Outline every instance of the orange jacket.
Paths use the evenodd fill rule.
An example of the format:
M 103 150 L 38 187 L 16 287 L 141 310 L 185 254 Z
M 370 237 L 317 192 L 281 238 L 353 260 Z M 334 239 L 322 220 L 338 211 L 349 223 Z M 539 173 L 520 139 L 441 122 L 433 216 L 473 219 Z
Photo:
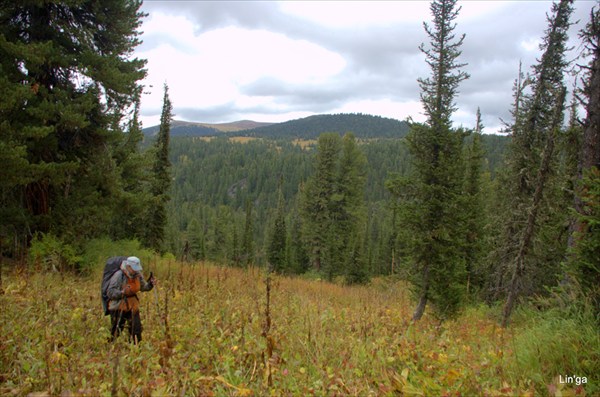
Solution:
M 146 282 L 141 274 L 135 278 L 129 279 L 120 269 L 111 277 L 107 291 L 107 295 L 109 299 L 108 309 L 112 311 L 114 310 L 129 311 L 139 311 L 139 300 L 136 294 L 141 291 L 148 291 L 153 288 L 153 284 Z

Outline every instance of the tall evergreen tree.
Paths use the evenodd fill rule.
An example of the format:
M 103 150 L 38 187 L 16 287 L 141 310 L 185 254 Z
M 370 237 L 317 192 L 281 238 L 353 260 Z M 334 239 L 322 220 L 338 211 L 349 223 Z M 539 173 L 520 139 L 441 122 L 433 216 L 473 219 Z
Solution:
M 282 190 L 283 180 L 283 176 L 281 176 L 279 182 L 277 207 L 268 243 L 267 256 L 270 271 L 274 271 L 278 273 L 283 273 L 288 271 L 287 249 L 287 229 L 285 219 L 285 204 Z
M 3 2 L 0 12 L 0 147 L 2 165 L 0 173 L 1 233 L 26 243 L 35 232 L 51 232 L 65 239 L 74 241 L 107 233 L 113 216 L 114 198 L 120 188 L 118 173 L 115 166 L 114 149 L 123 137 L 120 125 L 139 91 L 138 81 L 145 76 L 145 61 L 130 57 L 133 50 L 140 42 L 138 29 L 143 15 L 140 11 L 141 0 L 110 0 L 103 2 L 89 0 L 74 2 L 59 1 L 51 2 Z
M 289 252 L 288 259 L 291 272 L 295 274 L 302 274 L 309 270 L 310 264 L 310 259 L 306 250 L 306 248 L 303 242 L 302 233 L 302 220 L 299 213 L 297 204 L 293 209 L 290 219 L 289 248 Z
M 470 76 L 460 69 L 466 65 L 457 62 L 465 35 L 457 39 L 454 32 L 456 26 L 454 22 L 461 8 L 456 8 L 456 0 L 435 0 L 430 5 L 434 26 L 424 23 L 425 30 L 430 39 L 430 48 L 420 47 L 431 70 L 431 77 L 418 79 L 421 89 L 421 99 L 427 118 L 426 125 L 412 124 L 407 140 L 413 163 L 414 172 L 409 180 L 398 180 L 390 185 L 392 192 L 403 199 L 401 214 L 403 226 L 410 229 L 410 258 L 415 265 L 411 278 L 415 293 L 419 301 L 413 316 L 414 321 L 421 318 L 428 302 L 432 302 L 438 314 L 443 318 L 453 315 L 460 305 L 465 284 L 464 269 L 464 231 L 462 224 L 460 198 L 463 182 L 464 167 L 462 161 L 463 132 L 452 130 L 451 116 L 455 109 L 454 99 L 460 83 Z
M 583 92 L 585 98 L 584 102 L 586 109 L 586 117 L 583 124 L 584 129 L 582 141 L 581 166 L 582 171 L 588 170 L 594 167 L 600 168 L 600 5 L 597 5 L 591 12 L 590 20 L 585 29 L 581 35 L 587 50 L 588 55 L 591 59 L 587 69 L 587 77 L 584 85 Z
M 189 260 L 204 260 L 203 254 L 203 233 L 200 224 L 197 219 L 192 219 L 188 225 L 187 232 L 187 239 L 189 246 Z
M 472 140 L 471 144 L 467 149 L 466 160 L 466 168 L 464 192 L 463 196 L 466 222 L 465 227 L 466 232 L 465 247 L 466 272 L 468 277 L 467 294 L 471 286 L 478 288 L 483 287 L 484 276 L 482 273 L 481 264 L 484 251 L 484 245 L 486 240 L 485 233 L 485 227 L 486 221 L 483 200 L 482 182 L 484 152 L 481 141 L 482 137 L 482 132 L 484 127 L 481 121 L 481 115 L 479 107 L 477 110 L 476 126 L 472 136 Z
M 245 209 L 245 218 L 244 231 L 242 239 L 242 243 L 241 252 L 243 265 L 247 266 L 254 263 L 254 228 L 253 209 L 253 205 L 251 200 L 247 199 Z
M 161 116 L 159 129 L 152 153 L 155 157 L 153 163 L 153 177 L 151 189 L 152 201 L 147 220 L 145 244 L 149 247 L 159 252 L 163 252 L 163 245 L 165 237 L 165 227 L 167 223 L 166 205 L 169 199 L 168 193 L 171 185 L 171 164 L 169 158 L 169 148 L 171 123 L 173 118 L 172 109 L 172 104 L 169 97 L 167 84 L 165 82 L 164 87 L 163 106 Z
M 600 144 L 600 4 L 591 11 L 590 20 L 580 35 L 584 43 L 585 53 L 590 59 L 589 64 L 584 67 L 585 73 L 582 102 L 586 110 L 586 115 L 583 124 L 582 144 L 580 148 L 579 175 L 580 180 L 574 205 L 577 215 L 572 229 L 571 248 L 575 254 L 571 258 L 569 273 L 577 279 L 585 298 L 592 303 L 596 318 L 600 320 Z
M 337 276 L 347 273 L 347 268 L 353 257 L 352 252 L 356 240 L 360 241 L 359 233 L 365 222 L 364 190 L 366 160 L 364 154 L 360 151 L 352 134 L 347 134 L 342 138 L 336 133 L 326 133 L 319 136 L 314 175 L 309 179 L 304 187 L 301 206 L 302 222 L 302 234 L 315 269 L 323 272 L 326 278 L 330 280 Z
M 302 234 L 309 252 L 312 264 L 316 271 L 328 270 L 332 268 L 330 247 L 333 237 L 333 215 L 331 211 L 332 198 L 335 193 L 337 163 L 341 147 L 341 139 L 337 133 L 324 133 L 319 136 L 315 161 L 314 174 L 303 187 L 302 196 L 302 211 L 303 227 Z
M 115 199 L 116 204 L 114 219 L 111 225 L 110 235 L 114 240 L 135 238 L 140 241 L 145 237 L 145 217 L 151 202 L 150 185 L 151 181 L 150 164 L 146 155 L 140 151 L 140 145 L 143 139 L 142 127 L 139 118 L 139 97 L 135 104 L 133 116 L 129 122 L 126 136 L 122 144 L 117 147 L 115 158 L 121 182 L 122 189 Z
M 363 233 L 366 223 L 366 209 L 364 199 L 367 160 L 365 156 L 360 150 L 352 133 L 346 133 L 342 140 L 342 151 L 340 155 L 335 193 L 332 199 L 335 205 L 333 209 L 335 222 L 334 224 L 339 262 L 338 266 L 351 282 L 364 282 L 368 277 L 368 273 L 363 260 Z
M 531 91 L 528 95 L 519 95 L 513 124 L 509 129 L 512 139 L 508 160 L 508 173 L 503 192 L 506 204 L 503 231 L 495 257 L 499 259 L 500 270 L 497 285 L 498 290 L 507 293 L 503 323 L 507 322 L 517 297 L 523 293 L 537 292 L 545 285 L 551 284 L 553 275 L 558 273 L 558 266 L 563 255 L 554 251 L 539 238 L 560 230 L 558 225 L 566 220 L 556 216 L 565 213 L 565 208 L 553 208 L 560 200 L 553 199 L 550 190 L 556 186 L 552 180 L 556 170 L 555 138 L 564 116 L 564 86 L 563 77 L 567 63 L 565 56 L 569 20 L 572 10 L 572 0 L 562 0 L 552 6 L 552 15 L 548 17 L 548 28 L 541 47 L 543 54 L 538 64 L 534 65 L 529 84 Z M 555 259 L 549 258 L 549 252 Z

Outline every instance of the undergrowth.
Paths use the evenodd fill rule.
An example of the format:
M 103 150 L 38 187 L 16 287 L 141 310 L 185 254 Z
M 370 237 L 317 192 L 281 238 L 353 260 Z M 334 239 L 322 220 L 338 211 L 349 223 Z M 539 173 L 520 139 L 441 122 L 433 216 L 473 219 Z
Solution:
M 598 393 L 598 331 L 577 320 L 562 319 L 552 314 L 520 315 L 520 320 L 506 330 L 499 327 L 493 309 L 482 306 L 467 309 L 455 320 L 442 323 L 427 315 L 416 324 L 409 321 L 413 306 L 405 285 L 399 280 L 376 279 L 368 286 L 342 286 L 319 281 L 273 276 L 271 280 L 269 328 L 265 334 L 266 275 L 262 269 L 229 269 L 201 263 L 191 265 L 154 257 L 142 258 L 146 272 L 152 270 L 160 281 L 156 290 L 140 294 L 144 334 L 140 346 L 130 346 L 122 336 L 114 345 L 107 342 L 110 320 L 102 314 L 99 287 L 102 262 L 87 276 L 35 271 L 31 268 L 15 268 L 3 275 L 4 294 L 0 298 L 0 395 L 98 395 L 141 396 L 183 395 L 189 396 L 232 395 L 407 395 L 448 396 L 471 395 L 505 396 L 522 395 L 593 395 Z M 557 375 L 587 376 L 589 383 L 582 385 L 556 385 Z

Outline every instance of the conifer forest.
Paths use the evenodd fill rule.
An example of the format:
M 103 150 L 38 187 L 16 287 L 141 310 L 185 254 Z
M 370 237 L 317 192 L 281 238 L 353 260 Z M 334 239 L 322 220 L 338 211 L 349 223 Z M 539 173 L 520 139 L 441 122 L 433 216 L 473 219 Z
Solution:
M 2 1 L 0 5 L 0 347 L 0 395 L 13 396 L 308 396 L 475 396 L 600 396 L 600 3 L 596 2 L 582 30 L 575 33 L 579 43 L 577 59 L 567 57 L 575 0 L 557 0 L 549 7 L 536 64 L 516 69 L 509 114 L 501 134 L 487 134 L 479 110 L 472 128 L 453 125 L 460 86 L 471 77 L 461 56 L 464 42 L 478 39 L 461 34 L 458 0 L 432 0 L 420 50 L 427 64 L 418 82 L 425 121 L 398 120 L 361 113 L 329 114 L 235 130 L 199 129 L 177 121 L 168 83 L 164 83 L 160 126 L 142 126 L 140 110 L 148 64 L 131 54 L 141 44 L 142 0 Z M 158 280 L 151 291 L 138 294 L 144 335 L 139 344 L 128 343 L 126 336 L 110 342 L 111 319 L 102 312 L 100 284 L 106 259 L 122 255 L 139 257 L 147 280 L 152 273 Z

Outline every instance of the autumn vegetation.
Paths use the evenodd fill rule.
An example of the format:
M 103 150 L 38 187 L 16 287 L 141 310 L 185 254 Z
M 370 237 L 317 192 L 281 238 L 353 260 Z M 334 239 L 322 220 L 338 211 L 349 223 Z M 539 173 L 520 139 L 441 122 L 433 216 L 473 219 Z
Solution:
M 149 396 L 178 395 L 202 396 L 219 395 L 245 396 L 256 395 L 478 395 L 501 396 L 526 395 L 593 395 L 599 391 L 597 382 L 578 386 L 559 384 L 558 374 L 597 374 L 600 346 L 595 328 L 578 328 L 571 320 L 545 315 L 530 307 L 517 312 L 513 326 L 500 328 L 497 310 L 483 306 L 471 307 L 453 321 L 442 322 L 426 314 L 420 322 L 411 321 L 413 305 L 404 281 L 380 277 L 367 286 L 342 286 L 318 280 L 273 276 L 270 303 L 270 331 L 264 336 L 266 295 L 265 272 L 260 268 L 237 269 L 201 263 L 186 264 L 154 256 L 141 258 L 160 280 L 157 290 L 141 295 L 141 306 L 144 324 L 144 342 L 139 346 L 129 345 L 124 337 L 113 345 L 108 343 L 109 319 L 100 313 L 97 289 L 102 266 L 100 261 L 89 276 L 66 274 L 38 272 L 31 268 L 18 268 L 4 276 L 0 320 L 0 395 L 132 395 Z M 548 331 L 560 329 L 559 338 L 549 338 Z

